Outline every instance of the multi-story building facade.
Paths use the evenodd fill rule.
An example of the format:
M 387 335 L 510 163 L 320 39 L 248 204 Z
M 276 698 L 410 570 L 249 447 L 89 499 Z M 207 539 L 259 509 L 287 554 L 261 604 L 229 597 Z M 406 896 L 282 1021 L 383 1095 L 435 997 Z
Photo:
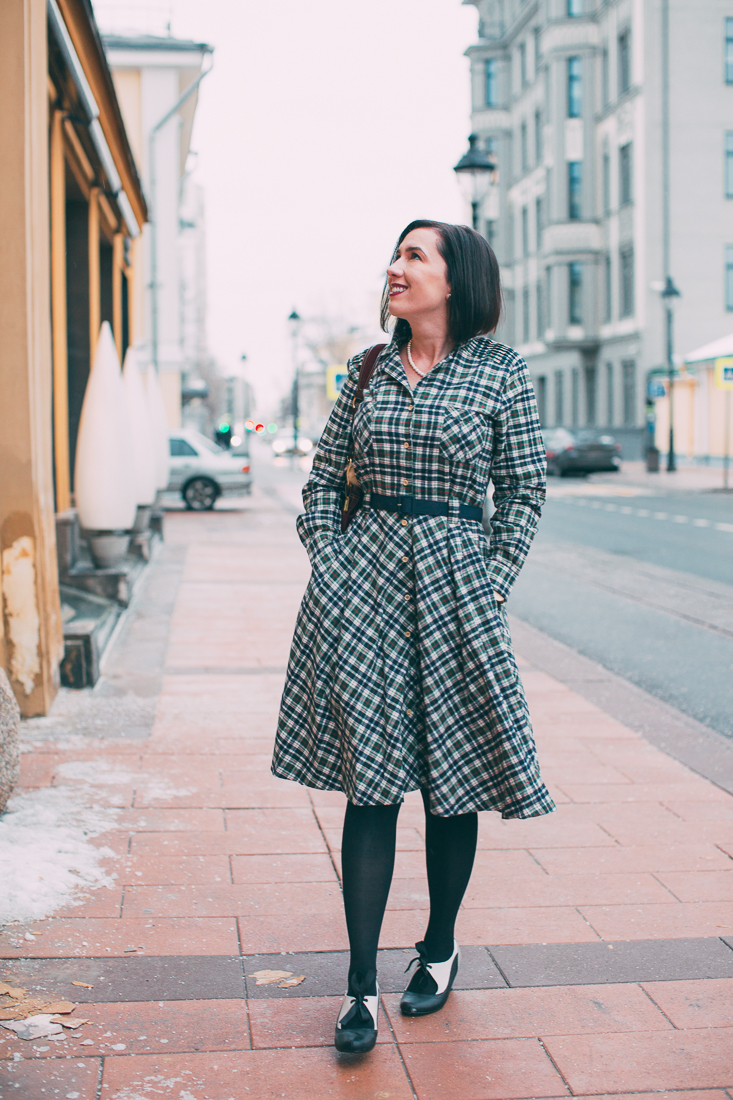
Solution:
M 182 217 L 182 199 L 186 197 L 186 168 L 200 79 L 208 70 L 203 64 L 212 47 L 205 44 L 161 35 L 104 33 L 103 40 L 121 110 L 150 204 L 150 219 L 141 237 L 146 278 L 139 288 L 138 310 L 145 323 L 136 346 L 143 362 L 152 362 L 157 367 L 170 428 L 181 426 L 181 388 L 183 375 L 189 367 L 185 355 L 181 302 L 182 289 L 181 238 L 189 233 L 180 223 L 192 219 Z M 98 3 L 103 32 L 110 26 L 114 8 Z M 127 6 L 120 7 L 120 18 L 126 18 Z
M 659 292 L 670 275 L 681 293 L 676 310 L 675 345 L 681 359 L 690 350 L 733 330 L 733 9 L 725 0 L 462 0 L 478 7 L 480 40 L 467 51 L 471 63 L 473 128 L 497 161 L 497 179 L 483 207 L 483 227 L 500 259 L 507 309 L 499 337 L 517 348 L 529 362 L 543 424 L 607 428 L 623 441 L 628 458 L 641 454 L 650 377 L 667 363 L 665 313 Z

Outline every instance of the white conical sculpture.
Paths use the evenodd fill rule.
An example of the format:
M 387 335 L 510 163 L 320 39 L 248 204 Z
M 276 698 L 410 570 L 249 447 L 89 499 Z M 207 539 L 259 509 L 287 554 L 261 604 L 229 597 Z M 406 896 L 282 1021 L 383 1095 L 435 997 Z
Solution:
M 81 527 L 93 532 L 107 532 L 91 546 L 98 565 L 113 565 L 125 552 L 128 539 L 108 533 L 129 530 L 133 526 L 137 506 L 132 470 L 130 429 L 120 366 L 109 323 L 103 322 L 83 402 L 77 439 L 75 465 L 75 500 Z
M 147 395 L 138 365 L 136 352 L 130 347 L 126 352 L 123 370 L 123 382 L 127 403 L 128 418 L 130 423 L 136 499 L 137 506 L 150 506 L 154 503 L 157 486 L 157 468 Z
M 167 488 L 169 477 L 169 443 L 167 418 L 157 372 L 155 368 L 151 363 L 145 375 L 145 380 L 156 465 L 156 489 L 163 490 Z

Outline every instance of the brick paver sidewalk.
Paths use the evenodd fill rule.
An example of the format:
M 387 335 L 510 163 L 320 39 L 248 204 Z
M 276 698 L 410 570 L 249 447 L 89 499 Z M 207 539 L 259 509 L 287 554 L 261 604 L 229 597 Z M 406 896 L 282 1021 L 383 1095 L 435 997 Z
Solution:
M 164 572 L 186 555 L 174 607 L 157 713 L 150 737 L 34 741 L 24 759 L 24 786 L 64 785 L 115 816 L 115 828 L 94 840 L 118 853 L 106 864 L 116 880 L 49 920 L 9 928 L 0 939 L 0 976 L 80 1002 L 86 1024 L 60 1042 L 23 1042 L 5 1031 L 0 1038 L 0 1097 L 210 1100 L 343 1097 L 352 1100 L 508 1100 L 518 1098 L 669 1096 L 716 1100 L 733 1097 L 733 798 L 653 747 L 559 682 L 525 664 L 523 671 L 545 773 L 559 808 L 550 818 L 503 822 L 495 815 L 481 814 L 477 865 L 457 926 L 465 957 L 457 989 L 443 1013 L 421 1020 L 404 1020 L 397 1009 L 410 947 L 424 932 L 426 899 L 420 799 L 409 797 L 400 816 L 398 864 L 383 932 L 380 972 L 384 992 L 379 1045 L 367 1058 L 337 1056 L 330 1044 L 346 971 L 346 937 L 337 877 L 343 798 L 272 779 L 268 770 L 275 720 L 293 623 L 309 569 L 288 512 L 261 494 L 241 508 L 206 515 L 172 514 L 166 519 L 166 549 L 153 569 Z M 253 973 L 270 969 L 306 976 L 298 986 L 257 985 Z

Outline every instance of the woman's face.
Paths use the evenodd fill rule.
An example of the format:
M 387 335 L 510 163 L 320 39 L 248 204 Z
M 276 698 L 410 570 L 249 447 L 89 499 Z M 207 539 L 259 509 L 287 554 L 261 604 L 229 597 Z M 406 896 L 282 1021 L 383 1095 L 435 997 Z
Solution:
M 436 230 L 428 228 L 418 228 L 408 234 L 399 246 L 397 257 L 387 270 L 389 293 L 389 311 L 392 316 L 405 319 L 411 324 L 416 320 L 437 319 L 440 314 L 447 318 L 447 300 L 450 293 L 450 287 L 447 280 L 447 265 L 438 250 L 439 235 Z

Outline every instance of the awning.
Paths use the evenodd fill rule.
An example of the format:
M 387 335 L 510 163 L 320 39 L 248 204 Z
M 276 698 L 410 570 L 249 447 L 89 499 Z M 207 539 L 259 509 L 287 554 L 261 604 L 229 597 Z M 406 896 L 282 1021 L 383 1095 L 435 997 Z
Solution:
M 733 356 L 733 333 L 709 343 L 688 354 L 684 360 L 687 364 L 709 360 L 713 360 L 720 357 L 724 357 Z

